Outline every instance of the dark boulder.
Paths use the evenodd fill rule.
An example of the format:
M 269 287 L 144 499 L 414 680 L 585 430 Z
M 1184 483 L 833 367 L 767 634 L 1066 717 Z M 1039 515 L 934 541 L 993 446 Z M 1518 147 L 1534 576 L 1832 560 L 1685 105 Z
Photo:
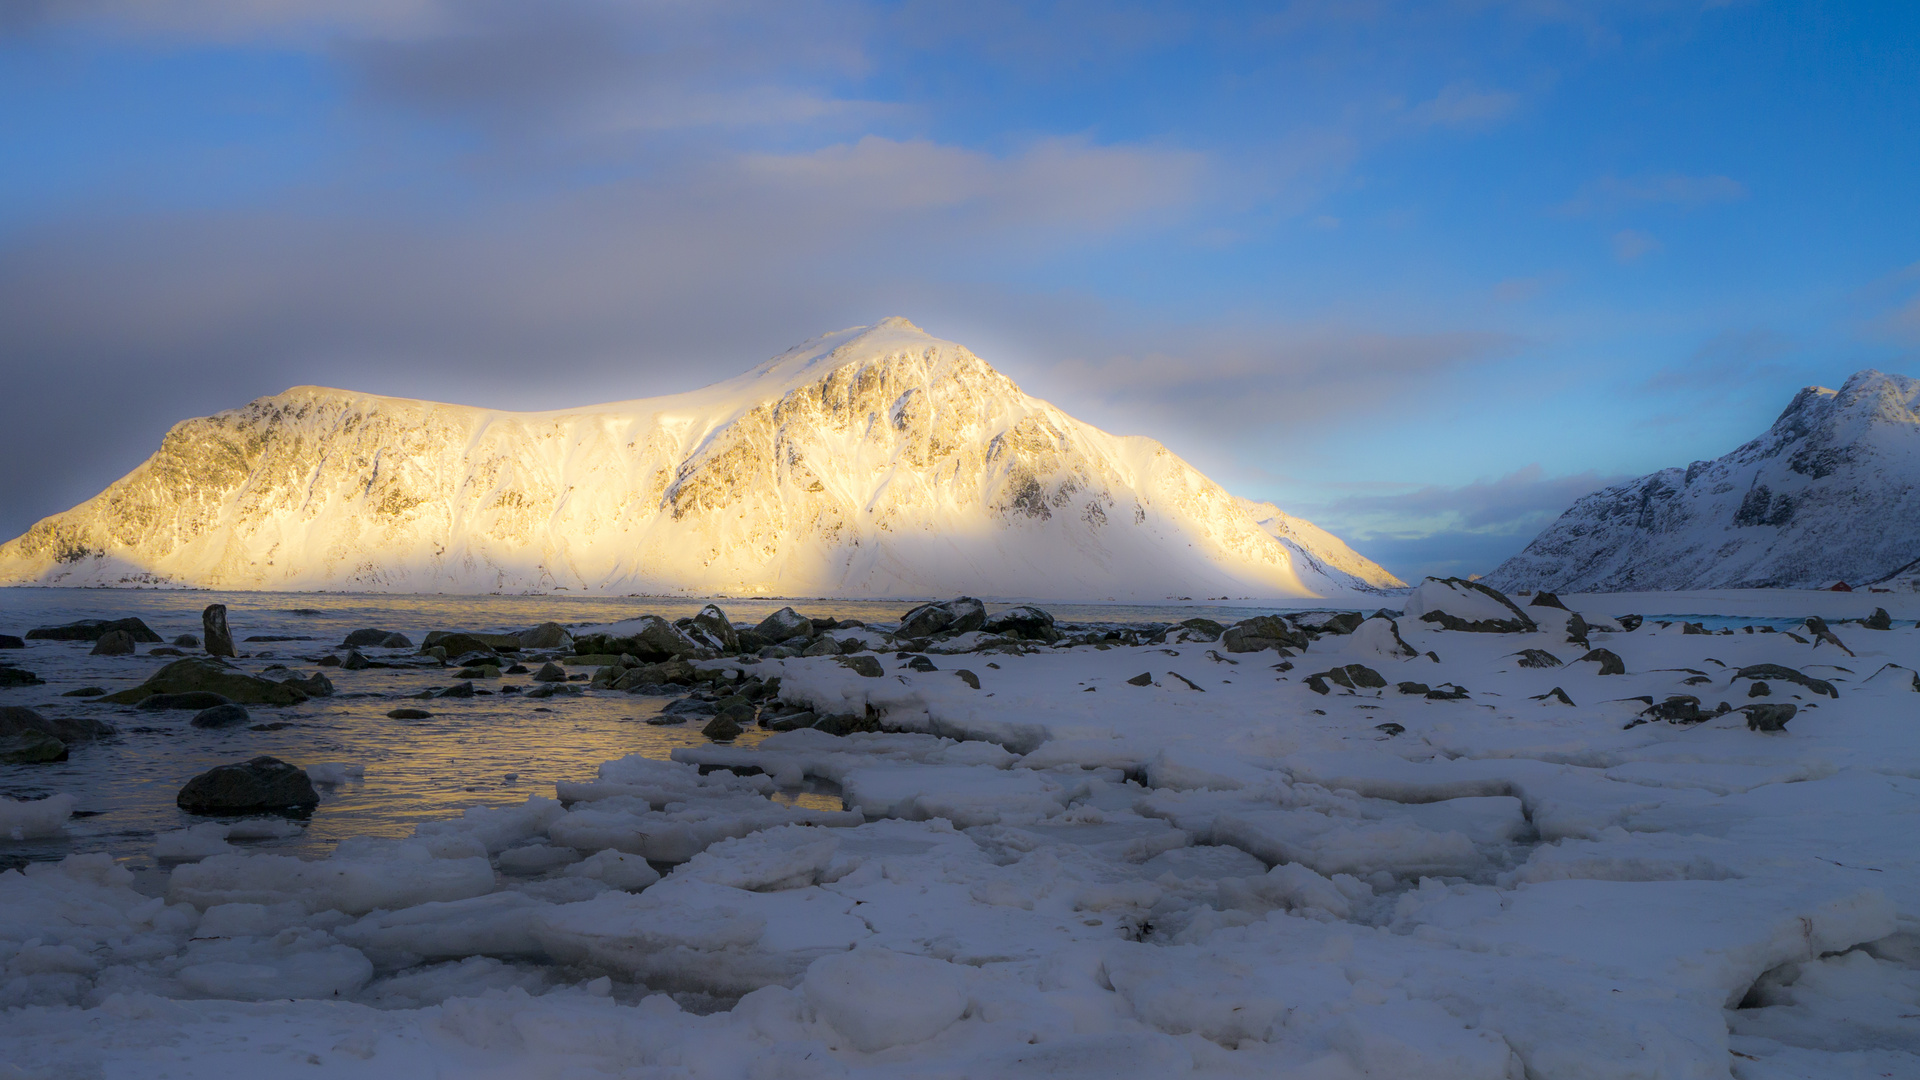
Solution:
M 332 683 L 323 673 L 317 672 L 304 678 L 296 676 L 282 680 L 281 684 L 297 690 L 310 697 L 328 697 L 334 695 L 335 689 Z
M 702 729 L 702 736 L 714 741 L 732 741 L 744 732 L 736 717 L 725 713 L 713 717 Z
M 1857 655 L 1841 641 L 1832 631 L 1824 619 L 1817 616 L 1806 618 L 1805 623 L 1806 628 L 1813 637 L 1816 646 L 1821 643 L 1831 644 L 1852 656 Z
M 236 653 L 233 639 L 228 626 L 226 605 L 212 603 L 202 611 L 204 648 L 208 656 L 223 657 L 234 657 Z
M 1797 706 L 1791 703 L 1767 703 L 1744 706 L 1740 711 L 1745 715 L 1749 730 L 1765 732 L 1778 732 L 1784 730 L 1786 724 L 1793 718 L 1797 711 Z
M 140 686 L 99 699 L 114 704 L 138 704 L 156 694 L 175 694 L 196 691 L 209 691 L 223 696 L 232 702 L 253 705 L 291 705 L 306 700 L 310 695 L 294 687 L 245 674 L 217 659 L 210 658 L 185 658 L 168 663 Z
M 1860 620 L 1860 624 L 1867 629 L 1882 631 L 1890 630 L 1892 621 L 1889 613 L 1883 608 L 1876 608 L 1873 614 L 1864 619 Z
M 979 690 L 981 686 L 978 676 L 972 671 L 965 669 L 956 669 L 953 674 L 974 690 Z
M 753 628 L 753 632 L 761 641 L 771 644 L 779 644 L 793 637 L 811 637 L 815 631 L 812 621 L 796 612 L 790 607 L 784 607 L 769 615 Z
M 692 617 L 692 623 L 714 648 L 724 653 L 736 653 L 742 649 L 739 634 L 722 609 L 716 605 L 708 604 Z
M 1341 612 L 1330 615 L 1320 622 L 1318 629 L 1323 633 L 1346 635 L 1353 633 L 1366 619 L 1360 612 Z
M 1531 696 L 1531 700 L 1542 701 L 1553 700 L 1565 705 L 1571 706 L 1575 704 L 1562 688 L 1556 687 L 1544 694 Z
M 1411 681 L 1403 681 L 1396 684 L 1397 691 L 1404 695 L 1414 695 L 1423 696 L 1429 692 L 1431 688 L 1427 684 Z
M 200 638 L 192 634 L 180 634 L 172 641 L 172 645 L 179 648 L 199 648 L 201 644 Z
M 366 628 L 353 631 L 346 635 L 340 647 L 352 649 L 371 647 L 384 647 L 387 640 L 394 635 L 389 631 L 377 628 Z
M 136 651 L 136 645 L 132 635 L 122 629 L 105 633 L 95 644 L 90 655 L 133 655 Z
M 1222 643 L 1228 653 L 1244 653 L 1283 648 L 1304 649 L 1310 644 L 1306 635 L 1295 629 L 1279 616 L 1268 615 L 1249 618 L 1225 629 L 1221 635 Z
M 1209 640 L 1221 639 L 1227 629 L 1224 625 L 1216 621 L 1202 617 L 1196 617 L 1182 621 L 1173 628 L 1174 631 L 1184 631 L 1189 638 Z
M 1429 577 L 1409 600 L 1419 599 L 1424 606 L 1418 621 L 1433 623 L 1448 631 L 1502 633 L 1535 632 L 1538 628 L 1537 624 L 1501 592 L 1479 582 L 1455 577 L 1440 579 Z M 1470 619 L 1449 609 L 1450 605 L 1461 611 L 1483 608 L 1485 600 L 1492 600 L 1505 610 L 1505 614 Z
M 437 698 L 471 698 L 475 696 L 475 687 L 471 681 L 463 681 L 452 686 L 433 692 L 432 697 Z
M 1616 654 L 1610 650 L 1602 648 L 1592 650 L 1578 659 L 1582 662 L 1592 661 L 1600 664 L 1598 675 L 1625 675 L 1626 671 L 1623 660 Z
M 230 699 L 223 695 L 209 691 L 188 691 L 177 693 L 163 693 L 151 695 L 140 702 L 137 706 L 140 711 L 203 710 L 233 703 Z
M 884 671 L 877 658 L 869 654 L 858 654 L 839 657 L 839 663 L 860 676 L 871 678 L 878 678 L 884 676 Z
M 12 635 L 0 634 L 0 649 L 21 649 L 25 648 L 25 642 L 22 638 Z
M 1529 607 L 1555 608 L 1562 610 L 1568 610 L 1555 594 L 1551 592 L 1539 592 L 1530 602 Z
M 1141 687 L 1145 687 L 1153 684 L 1153 679 L 1150 672 L 1144 672 L 1125 681 L 1130 685 Z
M 928 658 L 923 655 L 915 655 L 910 657 L 904 667 L 915 672 L 932 672 L 938 670 L 937 666 Z
M 136 642 L 146 644 L 160 644 L 164 640 L 137 617 L 116 620 L 85 619 L 57 626 L 34 628 L 24 636 L 29 639 L 96 642 L 109 631 L 124 630 L 131 634 Z
M 349 650 L 347 654 L 340 662 L 338 666 L 345 670 L 354 671 L 372 668 L 372 662 L 355 648 Z
M 426 710 L 409 707 L 402 707 L 391 710 L 385 714 L 388 718 L 402 720 L 413 720 L 430 718 L 433 714 Z
M 551 661 L 547 662 L 531 676 L 532 681 L 543 683 L 558 683 L 567 681 L 567 674 L 561 666 Z
M 1061 635 L 1054 627 L 1055 620 L 1050 613 L 1033 606 L 1018 606 L 988 617 L 981 628 L 996 635 L 1016 632 L 1026 639 L 1048 641 L 1058 640 Z
M 205 709 L 195 715 L 190 722 L 191 726 L 198 728 L 220 728 L 231 727 L 250 723 L 251 716 L 243 706 L 229 703 L 215 706 Z
M 46 717 L 33 709 L 20 706 L 0 706 L 0 736 L 20 735 L 30 731 L 37 731 L 69 744 L 113 735 L 118 733 L 113 726 L 91 718 L 77 717 Z
M 44 681 L 31 671 L 16 667 L 6 666 L 0 668 L 0 687 L 12 687 L 42 685 Z
M 549 621 L 517 634 L 519 646 L 524 649 L 571 649 L 573 641 L 571 634 L 560 624 Z
M 1469 695 L 1465 688 L 1449 683 L 1443 683 L 1427 692 L 1424 697 L 1429 700 L 1462 700 L 1467 699 Z
M 1542 649 L 1529 648 L 1515 654 L 1518 658 L 1518 665 L 1523 668 L 1534 669 L 1550 669 L 1562 666 L 1562 660 L 1550 653 Z
M 180 809 L 199 814 L 238 814 L 310 809 L 318 804 L 318 796 L 305 770 L 269 756 L 260 756 L 240 764 L 219 766 L 193 777 L 179 792 L 176 801 Z
M 0 764 L 19 765 L 41 764 L 68 760 L 69 754 L 68 745 L 59 739 L 43 732 L 30 729 L 17 734 L 0 735 Z
M 969 597 L 960 597 L 946 601 L 924 604 L 910 610 L 903 616 L 897 635 L 908 638 L 926 638 L 938 633 L 958 634 L 983 629 L 987 621 L 984 604 L 979 600 Z
M 1764 681 L 1756 680 L 1750 684 L 1747 697 L 1751 698 L 1770 697 L 1772 692 L 1770 685 Z
M 452 657 L 477 652 L 496 656 L 501 649 L 494 640 L 499 635 L 484 635 L 445 631 L 432 631 L 423 640 L 420 651 L 424 653 L 432 649 L 445 649 L 445 656 Z M 508 637 L 514 650 L 518 650 L 518 637 Z

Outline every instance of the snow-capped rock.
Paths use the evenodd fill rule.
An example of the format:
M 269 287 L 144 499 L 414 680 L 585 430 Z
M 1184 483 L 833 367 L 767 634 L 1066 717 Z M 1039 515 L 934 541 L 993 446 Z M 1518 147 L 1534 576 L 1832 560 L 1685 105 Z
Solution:
M 1504 590 L 1614 591 L 1760 587 L 1822 587 L 1841 580 L 1855 585 L 1892 579 L 1905 589 L 1920 579 L 1920 380 L 1869 370 L 1852 375 L 1838 391 L 1813 386 L 1802 390 L 1765 434 L 1718 459 L 1665 470 L 1584 497 L 1522 551 L 1486 578 Z
M 892 319 L 815 339 L 737 378 L 685 394 L 545 413 L 512 413 L 305 386 L 172 429 L 154 456 L 101 494 L 0 547 L 0 582 L 75 585 L 155 584 L 221 588 L 455 592 L 566 590 L 666 594 L 917 596 L 991 591 L 996 596 L 1155 598 L 1184 595 L 1310 596 L 1400 584 L 1327 533 L 1261 504 L 1262 518 L 1152 439 L 1109 435 L 1031 397 L 966 349 Z

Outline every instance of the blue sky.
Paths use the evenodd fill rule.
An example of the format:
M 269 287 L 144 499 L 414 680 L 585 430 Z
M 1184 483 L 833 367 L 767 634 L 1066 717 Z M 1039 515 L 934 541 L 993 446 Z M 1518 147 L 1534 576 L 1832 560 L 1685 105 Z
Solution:
M 1487 571 L 1580 495 L 1612 480 L 1723 453 L 1763 430 L 1800 385 L 1837 383 L 1864 366 L 1920 375 L 1920 7 L 1901 3 L 1315 2 L 1260 4 L 547 0 L 19 0 L 0 9 L 0 317 L 10 389 L 0 403 L 0 531 L 11 534 L 92 494 L 139 461 L 172 423 L 306 382 L 520 409 L 674 392 L 731 375 L 817 332 L 899 314 L 974 349 L 1029 390 L 1104 428 L 1156 436 L 1232 489 L 1319 521 L 1401 574 Z

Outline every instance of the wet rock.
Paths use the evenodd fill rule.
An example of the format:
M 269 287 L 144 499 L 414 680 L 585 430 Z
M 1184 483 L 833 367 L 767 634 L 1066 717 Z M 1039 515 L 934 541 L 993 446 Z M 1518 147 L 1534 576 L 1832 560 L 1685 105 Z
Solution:
M 322 673 L 316 672 L 304 678 L 297 676 L 282 680 L 282 684 L 305 693 L 309 697 L 328 697 L 334 694 L 335 688 L 330 680 Z
M 1358 612 L 1342 612 L 1328 616 L 1319 625 L 1318 629 L 1323 633 L 1346 635 L 1353 633 L 1365 621 L 1365 617 Z
M 980 681 L 977 675 L 971 671 L 966 669 L 957 669 L 952 673 L 970 687 L 975 690 L 979 690 L 981 687 Z
M 819 721 L 819 716 L 810 709 L 797 712 L 784 713 L 764 721 L 763 727 L 776 732 L 789 731 L 812 727 Z
M 102 701 L 115 704 L 137 704 L 156 694 L 173 694 L 204 690 L 221 695 L 233 702 L 251 705 L 291 705 L 307 699 L 310 695 L 299 689 L 246 674 L 214 658 L 189 657 L 171 662 L 159 670 L 140 686 L 105 697 Z
M 44 681 L 34 673 L 25 669 L 10 667 L 0 667 L 0 687 L 12 687 L 42 685 Z
M 1551 592 L 1540 592 L 1534 596 L 1529 605 L 1531 607 L 1555 608 L 1561 610 L 1568 610 L 1555 594 Z
M 1623 660 L 1616 654 L 1610 650 L 1602 648 L 1592 650 L 1578 659 L 1580 663 L 1590 661 L 1600 663 L 1598 675 L 1625 675 L 1626 671 Z
M 1323 674 L 1313 674 L 1306 677 L 1305 682 L 1306 686 L 1314 692 L 1323 695 L 1331 694 L 1331 687 Z
M 796 612 L 790 607 L 784 607 L 770 614 L 754 627 L 753 632 L 761 641 L 771 644 L 778 644 L 797 636 L 811 637 L 815 633 L 812 621 Z
M 938 670 L 937 666 L 928 658 L 923 655 L 916 655 L 909 658 L 904 667 L 915 672 L 930 672 Z
M 0 634 L 0 649 L 21 649 L 25 648 L 25 642 L 22 638 L 12 635 Z
M 102 635 L 91 651 L 91 655 L 131 655 L 136 652 L 135 641 L 131 634 L 123 630 L 115 630 Z
M 365 670 L 372 667 L 372 662 L 356 649 L 349 651 L 345 658 L 341 660 L 339 666 L 344 670 Z
M 702 729 L 703 736 L 716 741 L 726 741 L 734 739 L 755 722 L 755 708 L 742 700 L 723 706 Z
M 1143 687 L 1151 685 L 1153 681 L 1152 676 L 1150 672 L 1144 672 L 1127 680 L 1127 684 L 1139 687 Z
M 963 633 L 981 629 L 986 625 L 985 605 L 972 597 L 959 597 L 947 601 L 924 604 L 910 610 L 903 616 L 897 635 L 906 638 L 925 638 L 937 633 Z
M 836 656 L 841 654 L 839 643 L 833 639 L 823 636 L 812 643 L 800 652 L 802 656 Z
M 1775 664 L 1759 664 L 1744 667 L 1738 670 L 1729 682 L 1737 681 L 1743 678 L 1787 682 L 1802 686 L 1814 692 L 1838 699 L 1838 690 L 1830 682 L 1810 677 L 1795 669 Z
M 429 633 L 423 641 L 420 652 L 425 653 L 435 649 L 444 649 L 444 657 L 455 657 L 477 652 L 496 656 L 500 649 L 488 640 L 492 635 L 481 635 L 458 632 L 433 631 Z M 518 638 L 510 638 L 514 648 L 518 648 Z
M 408 707 L 402 707 L 391 710 L 385 714 L 388 718 L 400 720 L 414 720 L 430 718 L 433 714 L 426 710 Z
M 408 648 L 414 647 L 412 641 L 404 634 L 396 632 L 388 635 L 384 640 L 379 643 L 381 647 L 393 649 Z
M 549 661 L 531 675 L 531 680 L 540 683 L 561 683 L 567 681 L 567 673 L 561 666 L 553 662 Z
M 525 695 L 530 699 L 546 699 L 558 696 L 580 696 L 583 692 L 582 687 L 561 683 L 547 683 L 536 686 Z
M 877 658 L 869 654 L 858 654 L 839 657 L 839 663 L 862 677 L 877 678 L 884 676 L 884 671 Z
M 92 740 L 117 734 L 113 726 L 91 718 L 81 717 L 47 717 L 30 708 L 19 706 L 0 706 L 0 736 L 18 735 L 30 731 L 38 731 L 68 744 Z
M 1797 711 L 1797 705 L 1790 703 L 1764 703 L 1744 706 L 1740 711 L 1745 715 L 1749 731 L 1776 732 L 1784 730 L 1786 724 L 1793 718 Z
M 199 648 L 201 644 L 200 638 L 192 634 L 181 634 L 172 640 L 172 646 L 185 649 Z
M 1531 700 L 1540 701 L 1553 700 L 1565 705 L 1571 706 L 1575 704 L 1562 688 L 1556 687 L 1544 694 L 1531 696 Z
M 991 633 L 1002 634 L 1017 632 L 1024 639 L 1052 642 L 1063 636 L 1055 629 L 1055 621 L 1051 614 L 1039 608 L 1031 606 L 1018 606 L 988 617 L 981 628 Z
M 1890 630 L 1892 621 L 1889 613 L 1883 608 L 1877 607 L 1871 615 L 1860 621 L 1861 625 L 1868 629 L 1882 631 Z
M 559 623 L 548 621 L 518 634 L 518 645 L 523 649 L 571 649 L 573 642 L 571 634 Z
M 1562 666 L 1562 660 L 1545 650 L 1530 648 L 1515 654 L 1518 658 L 1518 665 L 1523 668 L 1534 669 L 1550 669 Z
M 270 756 L 259 756 L 241 764 L 219 766 L 192 778 L 179 792 L 176 801 L 180 809 L 199 814 L 235 814 L 310 809 L 318 804 L 318 795 L 305 770 Z
M 225 728 L 250 723 L 251 718 L 245 707 L 235 704 L 223 704 L 204 709 L 195 715 L 190 722 L 191 726 L 198 728 Z
M 498 679 L 501 674 L 501 669 L 493 665 L 477 665 L 463 668 L 455 672 L 454 678 L 466 680 L 481 679 Z
M 314 661 L 318 667 L 341 667 L 341 659 L 337 656 L 331 654 L 327 654 L 320 657 Z
M 142 711 L 192 710 L 197 711 L 233 703 L 231 699 L 221 694 L 209 691 L 186 691 L 188 692 L 154 694 L 141 701 L 136 708 Z
M 1756 680 L 1749 685 L 1748 698 L 1758 698 L 1771 696 L 1771 686 L 1765 681 Z
M 70 697 L 89 698 L 103 696 L 107 691 L 100 687 L 82 687 L 64 692 L 59 696 Z
M 739 634 L 723 610 L 716 605 L 708 604 L 692 617 L 693 624 L 716 648 L 725 653 L 737 653 L 741 648 Z
M 1388 683 L 1379 672 L 1358 663 L 1345 665 L 1343 669 L 1353 686 L 1357 688 L 1372 689 L 1384 688 Z
M 222 657 L 235 657 L 236 653 L 233 639 L 228 626 L 226 605 L 210 604 L 202 612 L 204 649 L 209 656 Z
M 1566 643 L 1578 645 L 1584 649 L 1590 648 L 1588 640 L 1591 632 L 1591 627 L 1579 613 L 1571 613 L 1567 623 L 1567 632 Z
M 17 734 L 0 735 L 0 764 L 13 765 L 25 765 L 49 763 L 68 760 L 69 747 L 59 739 L 40 731 L 30 729 Z
M 1390 738 L 1404 734 L 1406 728 L 1398 723 L 1388 722 L 1375 725 L 1374 729 L 1381 732 L 1383 737 Z
M 124 630 L 131 634 L 137 643 L 148 644 L 161 644 L 163 639 L 137 617 L 117 620 L 85 619 L 57 626 L 34 628 L 24 636 L 29 639 L 97 642 L 105 633 L 116 630 Z
M 432 697 L 439 698 L 470 698 L 475 696 L 475 687 L 471 681 L 464 681 L 435 692 Z
M 363 628 L 348 633 L 343 640 L 340 647 L 354 649 L 367 647 L 382 646 L 392 633 L 386 630 L 377 628 Z

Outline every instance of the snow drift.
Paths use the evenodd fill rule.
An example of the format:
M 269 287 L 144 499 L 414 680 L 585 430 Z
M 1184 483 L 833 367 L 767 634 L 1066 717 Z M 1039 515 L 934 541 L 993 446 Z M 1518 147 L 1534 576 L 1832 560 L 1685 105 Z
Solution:
M 305 386 L 174 427 L 154 456 L 99 495 L 0 547 L 0 583 L 61 585 L 170 585 L 225 588 L 472 592 L 554 590 L 660 594 L 910 596 L 957 593 L 1154 600 L 1178 596 L 1299 597 L 1398 586 L 1401 582 L 1327 533 L 1267 506 L 1239 501 L 1152 439 L 1109 435 L 1031 397 L 965 348 L 931 337 L 901 318 L 818 337 L 737 378 L 685 394 L 545 413 L 512 413 Z
M 1920 381 L 1867 369 L 1850 377 L 1838 391 L 1814 386 L 1803 389 L 1764 435 L 1715 460 L 1662 471 L 1585 496 L 1523 550 L 1487 577 L 1498 588 L 1590 592 L 1770 587 L 1817 588 L 1836 582 L 1920 581 Z

